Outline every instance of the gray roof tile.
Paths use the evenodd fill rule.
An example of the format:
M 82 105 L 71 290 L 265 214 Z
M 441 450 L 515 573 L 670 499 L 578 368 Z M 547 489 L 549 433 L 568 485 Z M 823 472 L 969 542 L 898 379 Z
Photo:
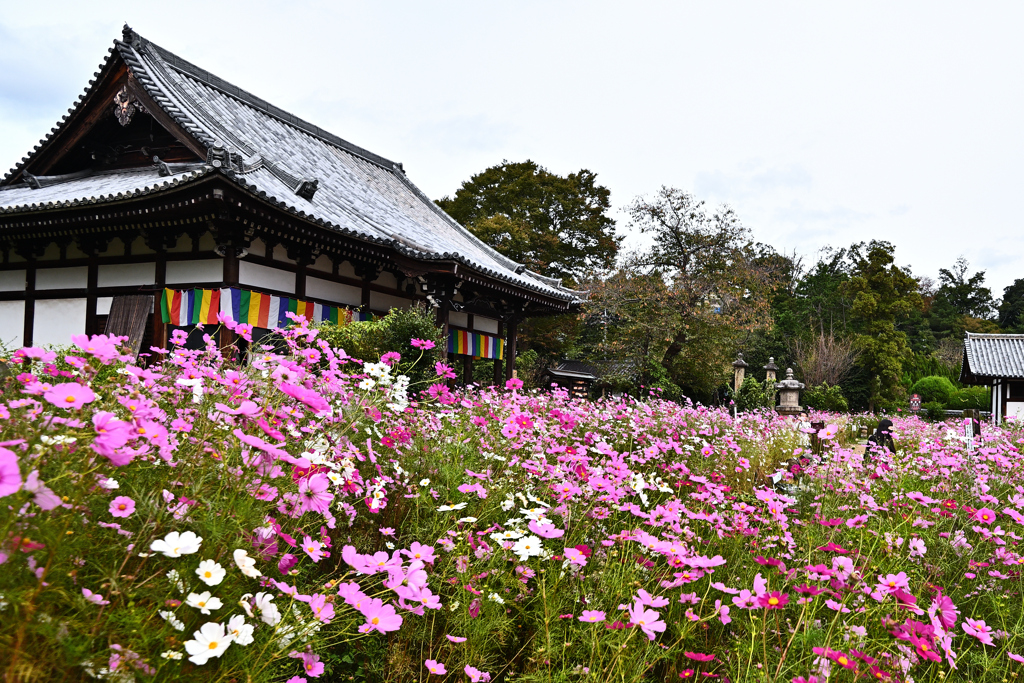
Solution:
M 964 342 L 964 365 L 961 372 L 961 377 L 972 375 L 976 377 L 1011 378 L 1024 378 L 1024 334 L 977 334 L 967 333 Z

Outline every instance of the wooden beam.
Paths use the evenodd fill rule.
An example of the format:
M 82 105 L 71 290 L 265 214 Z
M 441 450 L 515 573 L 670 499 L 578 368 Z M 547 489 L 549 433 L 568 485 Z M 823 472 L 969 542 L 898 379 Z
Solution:
M 128 77 L 127 82 L 128 90 L 145 108 L 158 124 L 204 161 L 207 159 L 207 150 L 203 144 L 183 128 L 163 110 L 161 106 L 146 93 L 145 89 L 138 84 L 133 77 Z

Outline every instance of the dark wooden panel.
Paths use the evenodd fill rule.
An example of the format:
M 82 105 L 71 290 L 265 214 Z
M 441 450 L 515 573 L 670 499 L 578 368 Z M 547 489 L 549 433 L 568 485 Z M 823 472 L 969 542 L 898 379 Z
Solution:
M 154 304 L 154 295 L 126 295 L 114 297 L 105 327 L 105 335 L 128 336 L 127 346 L 131 349 L 132 355 L 138 355 L 145 335 L 147 323 Z

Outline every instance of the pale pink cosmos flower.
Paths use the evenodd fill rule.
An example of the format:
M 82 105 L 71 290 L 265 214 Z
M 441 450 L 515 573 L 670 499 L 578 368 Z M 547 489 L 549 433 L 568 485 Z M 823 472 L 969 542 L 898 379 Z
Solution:
M 69 382 L 56 385 L 43 394 L 43 398 L 50 403 L 57 407 L 77 410 L 87 403 L 94 401 L 96 397 L 95 393 L 88 387 L 79 384 L 74 382 Z
M 38 470 L 33 470 L 26 479 L 23 486 L 25 490 L 32 494 L 34 502 L 43 510 L 51 510 L 61 504 L 61 498 L 58 496 L 40 480 Z
M 897 574 L 889 574 L 884 577 L 878 574 L 878 589 L 882 592 L 890 593 L 900 589 L 909 589 L 909 578 L 905 572 L 900 572 Z
M 459 637 L 446 634 L 446 638 L 451 642 L 455 643 L 459 643 L 466 642 L 467 639 L 464 637 Z
M 133 514 L 136 508 L 135 502 L 132 498 L 125 496 L 118 496 L 111 501 L 109 507 L 109 513 L 116 518 L 126 518 Z
M 489 673 L 481 671 L 469 665 L 466 665 L 463 670 L 470 679 L 471 683 L 486 683 L 490 681 L 491 677 Z
M 20 490 L 23 482 L 19 468 L 17 455 L 12 451 L 6 448 L 0 447 L 0 497 L 4 497 L 12 494 Z
M 106 605 L 111 603 L 107 600 L 105 600 L 103 596 L 97 593 L 94 593 L 90 590 L 86 588 L 82 588 L 82 595 L 90 602 L 97 605 Z
M 993 629 L 987 625 L 984 620 L 975 620 L 967 618 L 962 625 L 963 630 L 969 635 L 973 636 L 979 640 L 983 645 L 995 645 L 992 637 Z
M 447 670 L 444 664 L 431 659 L 426 659 L 424 664 L 431 674 L 439 675 L 443 675 L 447 673 Z
M 585 623 L 599 623 L 605 621 L 606 617 L 605 612 L 597 610 L 584 610 L 578 620 Z
M 379 599 L 374 598 L 363 603 L 359 610 L 368 621 L 357 629 L 362 633 L 368 633 L 375 630 L 381 633 L 398 630 L 403 622 L 403 618 L 397 614 L 393 605 L 384 603 Z
M 657 632 L 663 632 L 667 629 L 665 622 L 660 620 L 660 613 L 654 610 L 648 610 L 638 598 L 628 609 L 629 621 L 635 624 L 648 636 L 649 640 L 655 640 Z
M 574 547 L 570 548 L 568 547 L 564 549 L 565 557 L 571 564 L 582 567 L 587 565 L 587 558 L 583 553 Z
M 322 543 L 315 540 L 306 534 L 303 541 L 302 546 L 303 551 L 316 563 L 323 559 Z

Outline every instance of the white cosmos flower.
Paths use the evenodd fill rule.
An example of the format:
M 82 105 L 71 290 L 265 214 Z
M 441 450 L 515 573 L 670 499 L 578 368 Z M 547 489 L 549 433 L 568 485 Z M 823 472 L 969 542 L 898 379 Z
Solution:
M 478 518 L 470 516 L 462 518 L 461 518 L 457 521 L 460 523 L 474 523 L 476 522 Z
M 503 604 L 505 603 L 504 599 L 500 597 L 497 593 L 492 592 L 492 593 L 488 595 L 488 599 L 495 602 L 499 604 Z
M 174 650 L 169 650 L 161 653 L 160 657 L 169 660 L 180 660 L 184 657 L 182 653 Z
M 192 554 L 198 551 L 203 539 L 190 530 L 182 533 L 176 532 L 170 532 L 164 538 L 152 542 L 150 549 L 153 552 L 159 552 L 168 557 L 177 557 L 187 554 Z
M 458 511 L 463 509 L 469 505 L 465 502 L 452 505 L 444 505 L 440 506 L 437 510 L 441 512 L 452 511 Z
M 234 643 L 244 646 L 252 643 L 254 639 L 253 636 L 254 626 L 245 622 L 245 618 L 241 615 L 234 615 L 229 620 L 227 626 L 227 633 L 231 636 Z
M 179 619 L 178 619 L 174 613 L 168 610 L 158 612 L 159 616 L 166 620 L 176 631 L 183 631 L 185 628 L 185 624 Z
M 233 558 L 236 564 L 245 576 L 252 578 L 256 578 L 261 576 L 261 572 L 255 568 L 255 559 L 249 557 L 246 551 L 242 549 L 236 549 L 233 553 Z
M 513 508 L 515 504 L 515 500 L 509 498 L 501 502 L 500 506 L 502 510 L 507 512 Z
M 179 593 L 184 593 L 185 589 L 184 585 L 179 574 L 176 570 L 172 569 L 167 572 L 166 576 L 173 586 L 177 589 Z
M 186 601 L 187 605 L 195 608 L 200 609 L 201 613 L 208 615 L 214 610 L 219 609 L 222 605 L 221 599 L 211 596 L 209 590 L 199 594 L 191 593 L 187 596 Z
M 254 597 L 255 606 L 260 610 L 262 621 L 270 626 L 275 626 L 280 622 L 282 617 L 278 608 L 273 602 L 273 596 L 264 592 L 259 592 Z
M 249 617 L 252 618 L 253 614 L 252 608 L 248 600 L 253 597 L 251 593 L 245 593 L 239 601 L 239 605 L 243 608 Z
M 218 585 L 222 581 L 226 574 L 226 570 L 218 563 L 213 560 L 205 560 L 200 563 L 198 568 L 196 569 L 196 573 L 200 580 L 207 585 L 212 586 Z
M 542 542 L 537 536 L 529 535 L 516 541 L 511 550 L 514 554 L 518 555 L 520 562 L 526 562 L 530 556 L 537 556 L 541 554 L 543 550 Z
M 423 487 L 431 485 L 430 484 L 430 479 L 425 478 L 419 481 L 419 486 L 423 486 Z
M 193 640 L 185 641 L 184 646 L 190 656 L 188 660 L 198 665 L 203 665 L 212 657 L 219 657 L 224 653 L 231 643 L 231 638 L 223 625 L 213 622 L 208 622 L 193 634 Z
M 524 533 L 510 529 L 500 532 L 495 532 L 490 535 L 491 538 L 499 542 L 510 541 L 514 541 L 523 537 Z
M 100 487 L 110 490 L 115 490 L 119 488 L 119 482 L 112 478 L 108 478 L 100 482 Z

